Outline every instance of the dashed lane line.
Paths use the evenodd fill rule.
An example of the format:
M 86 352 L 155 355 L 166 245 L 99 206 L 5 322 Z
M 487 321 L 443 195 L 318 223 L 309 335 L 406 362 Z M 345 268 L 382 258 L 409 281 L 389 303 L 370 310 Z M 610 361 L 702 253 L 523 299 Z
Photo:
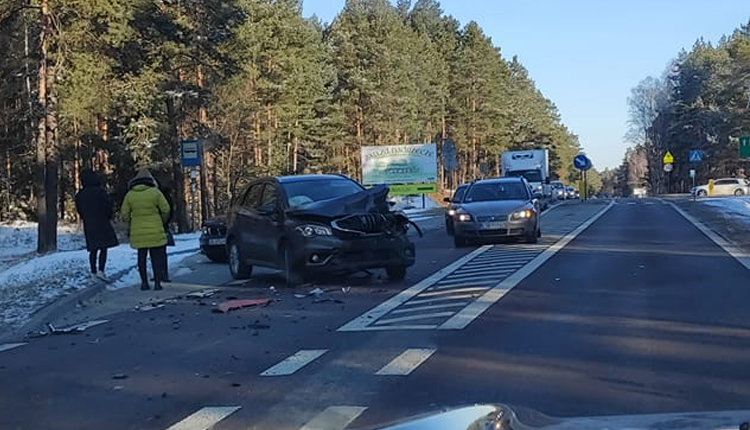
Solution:
M 12 343 L 0 344 L 0 352 L 4 352 L 7 351 L 23 346 L 27 344 L 26 342 L 20 342 L 18 343 Z
M 405 376 L 411 373 L 437 351 L 433 348 L 411 348 L 406 350 L 375 373 L 378 375 L 386 375 Z
M 189 416 L 181 421 L 169 427 L 167 430 L 206 430 L 210 429 L 216 424 L 235 412 L 241 408 L 240 406 L 225 406 L 221 407 L 204 407 Z
M 343 430 L 365 411 L 368 407 L 358 406 L 331 406 L 321 412 L 311 420 L 302 426 L 299 430 Z
M 486 310 L 510 291 L 523 280 L 535 271 L 554 255 L 606 213 L 613 206 L 612 202 L 603 209 L 570 233 L 548 248 L 526 265 L 485 293 L 479 298 L 457 313 L 439 327 L 439 329 L 463 329 Z
M 261 373 L 260 376 L 284 376 L 293 374 L 299 370 L 323 355 L 329 350 L 326 349 L 317 349 L 313 350 L 300 350 L 293 355 L 285 359 Z

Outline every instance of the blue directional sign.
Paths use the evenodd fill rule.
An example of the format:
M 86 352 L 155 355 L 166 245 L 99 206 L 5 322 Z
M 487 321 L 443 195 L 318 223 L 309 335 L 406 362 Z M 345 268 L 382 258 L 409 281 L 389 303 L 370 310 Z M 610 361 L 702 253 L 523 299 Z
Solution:
M 704 152 L 701 150 L 690 150 L 689 153 L 688 159 L 690 163 L 697 163 L 702 162 L 704 156 Z
M 200 142 L 197 140 L 185 140 L 181 142 L 181 163 L 183 167 L 197 167 L 201 165 L 201 157 Z
M 574 163 L 575 168 L 576 168 L 583 171 L 589 170 L 592 166 L 592 164 L 590 160 L 586 155 L 580 154 L 576 156 L 575 156 L 573 161 Z

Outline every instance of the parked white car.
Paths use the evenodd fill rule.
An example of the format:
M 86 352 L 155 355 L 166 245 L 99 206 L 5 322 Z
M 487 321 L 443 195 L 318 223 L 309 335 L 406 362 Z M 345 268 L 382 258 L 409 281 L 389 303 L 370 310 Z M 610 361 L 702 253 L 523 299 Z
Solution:
M 708 184 L 694 187 L 691 192 L 695 197 L 722 196 L 741 196 L 750 194 L 750 181 L 742 178 L 722 178 L 713 181 L 713 191 L 709 193 L 709 188 Z

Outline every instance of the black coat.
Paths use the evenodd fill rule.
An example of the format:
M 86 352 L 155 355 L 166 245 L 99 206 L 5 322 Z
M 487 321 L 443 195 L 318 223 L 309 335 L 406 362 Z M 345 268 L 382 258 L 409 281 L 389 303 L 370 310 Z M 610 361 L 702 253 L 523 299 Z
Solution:
M 101 186 L 96 175 L 92 172 L 86 172 L 81 175 L 83 187 L 75 196 L 76 209 L 83 221 L 84 231 L 87 250 L 92 251 L 98 249 L 113 247 L 119 245 L 112 223 L 113 212 L 111 199 L 107 193 Z

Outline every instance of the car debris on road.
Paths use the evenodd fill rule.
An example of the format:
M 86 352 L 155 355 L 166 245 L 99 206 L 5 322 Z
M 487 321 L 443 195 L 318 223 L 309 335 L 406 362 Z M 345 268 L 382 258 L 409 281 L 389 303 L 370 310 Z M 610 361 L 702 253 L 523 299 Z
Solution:
M 240 299 L 238 300 L 230 300 L 217 304 L 213 311 L 213 312 L 218 313 L 227 313 L 231 311 L 247 307 L 266 306 L 273 300 L 269 299 Z

